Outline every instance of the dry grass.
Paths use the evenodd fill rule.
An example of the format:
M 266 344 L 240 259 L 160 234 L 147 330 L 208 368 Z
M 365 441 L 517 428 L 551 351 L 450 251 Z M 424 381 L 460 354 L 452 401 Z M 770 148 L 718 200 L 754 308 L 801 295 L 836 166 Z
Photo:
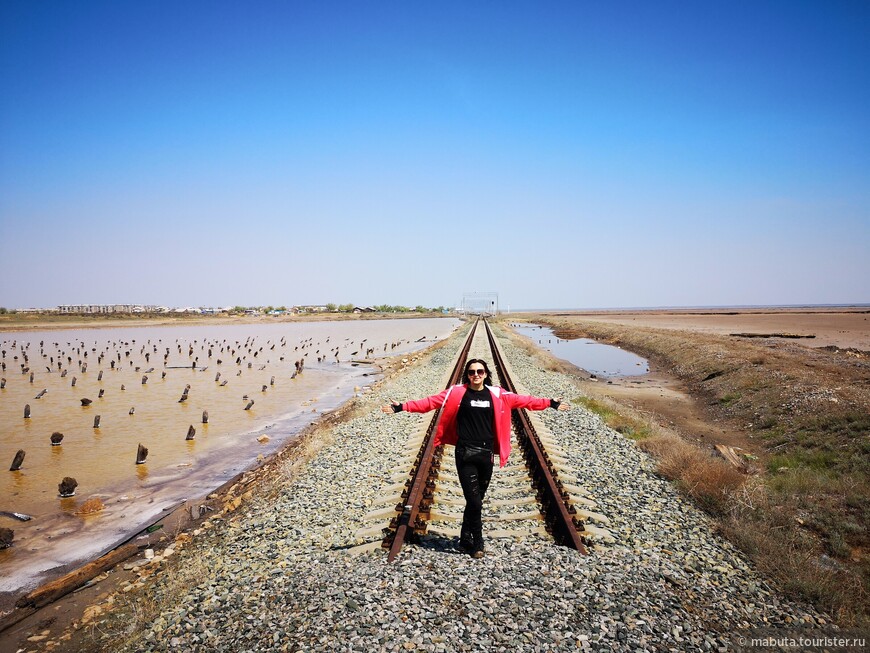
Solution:
M 811 500 L 818 488 L 817 477 L 798 473 L 786 485 L 791 492 L 786 492 L 763 476 L 750 478 L 732 497 L 728 514 L 721 517 L 719 523 L 722 533 L 750 555 L 755 565 L 764 573 L 777 580 L 787 593 L 807 599 L 845 625 L 867 626 L 868 622 L 868 593 L 865 574 L 858 565 L 846 565 L 827 553 L 818 531 L 808 519 L 807 496 Z
M 183 600 L 191 588 L 195 587 L 209 577 L 209 570 L 205 562 L 206 552 L 200 555 L 195 551 L 188 551 L 183 558 L 176 557 L 160 571 L 159 594 L 155 596 L 150 592 L 142 592 L 118 593 L 106 619 L 95 621 L 88 625 L 88 635 L 94 646 L 94 650 L 121 650 L 141 644 L 143 633 L 151 628 L 155 620 L 167 610 L 167 606 L 176 607 L 183 604 Z
M 754 563 L 791 595 L 805 599 L 836 618 L 843 626 L 870 626 L 870 532 L 870 386 L 867 381 L 870 364 L 865 359 L 778 342 L 750 341 L 707 334 L 555 318 L 539 320 L 553 325 L 561 337 L 584 336 L 619 345 L 647 357 L 682 380 L 696 399 L 707 407 L 711 418 L 728 424 L 732 430 L 746 432 L 763 467 L 759 475 L 747 478 L 713 455 L 678 438 L 657 434 L 638 442 L 658 459 L 660 473 L 673 481 L 715 518 L 721 531 L 751 556 Z M 619 425 L 627 408 L 584 399 L 590 409 L 600 414 L 611 426 Z
M 657 459 L 659 473 L 665 477 L 676 482 L 679 487 L 710 514 L 720 516 L 728 512 L 734 494 L 739 491 L 745 480 L 744 476 L 727 462 L 672 434 L 653 436 L 640 442 L 639 446 Z
M 657 459 L 657 471 L 670 480 L 715 518 L 720 532 L 748 553 L 759 571 L 777 580 L 787 594 L 808 600 L 842 624 L 864 626 L 868 623 L 868 590 L 860 568 L 844 565 L 826 553 L 816 528 L 800 515 L 807 516 L 806 503 L 820 489 L 817 477 L 798 473 L 787 485 L 789 492 L 762 476 L 746 477 L 724 461 L 674 435 L 657 435 L 639 442 L 639 446 Z
M 649 417 L 619 404 L 611 399 L 604 397 L 595 398 L 587 397 L 578 397 L 572 402 L 583 406 L 588 410 L 600 416 L 608 426 L 625 436 L 635 440 L 645 440 L 662 431 Z

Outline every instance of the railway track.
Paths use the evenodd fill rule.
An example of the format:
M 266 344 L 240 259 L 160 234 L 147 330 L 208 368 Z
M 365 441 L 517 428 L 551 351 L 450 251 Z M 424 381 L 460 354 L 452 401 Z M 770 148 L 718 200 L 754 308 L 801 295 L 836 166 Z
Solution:
M 484 504 L 485 533 L 487 537 L 520 537 L 532 535 L 551 537 L 556 544 L 570 547 L 584 553 L 594 540 L 612 541 L 612 537 L 606 529 L 608 518 L 594 511 L 597 507 L 573 471 L 555 439 L 537 415 L 516 409 L 513 413 L 513 433 L 517 451 L 507 466 L 494 469 L 493 481 Z M 387 495 L 378 502 L 387 506 L 366 515 L 367 520 L 380 520 L 382 524 L 359 531 L 358 538 L 365 539 L 382 533 L 381 547 L 389 550 L 388 561 L 394 561 L 405 542 L 419 540 L 424 534 L 453 538 L 459 535 L 464 500 L 451 455 L 443 466 L 444 447 L 435 448 L 432 443 L 440 411 L 436 411 L 426 428 L 411 435 L 406 448 L 406 455 L 393 470 L 394 485 L 384 489 Z M 510 391 L 529 395 L 512 377 L 509 362 L 505 359 L 489 324 L 482 318 L 473 324 L 444 387 L 461 383 L 464 366 L 469 357 L 483 358 L 492 362 L 492 370 L 500 385 Z M 493 522 L 502 528 L 491 528 Z

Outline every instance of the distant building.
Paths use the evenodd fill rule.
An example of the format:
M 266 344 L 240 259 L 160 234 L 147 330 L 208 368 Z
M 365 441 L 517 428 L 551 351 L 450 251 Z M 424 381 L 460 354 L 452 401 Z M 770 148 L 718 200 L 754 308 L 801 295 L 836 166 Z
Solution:
M 157 306 L 126 304 L 83 304 L 81 305 L 60 305 L 56 308 L 58 313 L 91 314 L 126 313 L 156 312 Z

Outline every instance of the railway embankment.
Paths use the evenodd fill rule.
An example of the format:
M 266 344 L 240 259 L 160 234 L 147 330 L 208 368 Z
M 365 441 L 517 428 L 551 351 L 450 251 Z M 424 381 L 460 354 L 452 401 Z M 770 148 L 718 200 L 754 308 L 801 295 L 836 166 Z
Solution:
M 384 550 L 359 551 L 367 514 L 391 484 L 409 432 L 427 420 L 427 415 L 383 415 L 379 405 L 436 393 L 461 343 L 462 331 L 353 401 L 343 420 L 311 433 L 303 455 L 294 456 L 260 483 L 247 500 L 199 525 L 196 537 L 180 532 L 174 554 L 140 566 L 142 577 L 103 598 L 69 638 L 53 638 L 54 650 L 62 651 L 75 644 L 93 650 L 158 651 L 424 650 L 428 651 L 709 650 L 734 650 L 743 637 L 834 632 L 829 619 L 806 605 L 784 599 L 778 589 L 757 573 L 741 552 L 714 532 L 713 521 L 656 472 L 656 463 L 634 443 L 579 406 L 565 413 L 548 411 L 540 415 L 608 521 L 615 542 L 598 542 L 587 556 L 555 544 L 545 535 L 488 539 L 486 556 L 479 561 L 456 551 L 454 539 L 435 535 L 405 547 L 395 563 L 388 564 Z M 510 339 L 500 339 L 516 378 L 532 393 L 543 396 L 577 397 L 576 379 L 548 370 Z M 485 501 L 485 518 L 495 518 L 499 510 Z M 490 488 L 499 487 L 497 472 Z

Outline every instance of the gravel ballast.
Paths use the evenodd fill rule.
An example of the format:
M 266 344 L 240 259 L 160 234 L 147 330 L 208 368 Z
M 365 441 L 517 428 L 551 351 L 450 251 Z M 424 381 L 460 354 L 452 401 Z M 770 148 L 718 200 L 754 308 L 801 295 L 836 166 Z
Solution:
M 352 548 L 378 539 L 356 534 L 379 523 L 365 517 L 388 491 L 409 435 L 425 424 L 432 415 L 384 415 L 378 406 L 437 393 L 466 332 L 464 328 L 446 344 L 421 356 L 425 360 L 359 397 L 359 416 L 334 426 L 328 442 L 308 464 L 275 481 L 277 489 L 243 506 L 232 520 L 202 532 L 195 544 L 175 554 L 168 570 L 138 593 L 137 601 L 164 601 L 162 612 L 141 629 L 129 651 L 565 651 L 588 650 L 637 651 L 733 651 L 738 633 L 770 627 L 813 628 L 827 624 L 827 619 L 807 607 L 782 599 L 733 547 L 713 533 L 710 520 L 654 473 L 654 462 L 634 444 L 578 405 L 568 412 L 545 411 L 539 414 L 608 522 L 616 542 L 597 544 L 587 557 L 541 536 L 487 539 L 487 555 L 479 561 L 456 551 L 454 539 L 436 535 L 404 547 L 396 563 L 388 564 L 384 550 L 359 553 Z M 571 377 L 545 370 L 507 337 L 499 341 L 517 379 L 534 395 L 570 398 L 579 394 Z M 189 584 L 180 594 L 172 576 L 185 573 Z M 445 469 L 452 470 L 452 449 L 445 454 Z M 500 512 L 484 504 L 488 515 Z M 484 531 L 499 528 L 487 521 Z M 510 462 L 520 462 L 516 448 Z

